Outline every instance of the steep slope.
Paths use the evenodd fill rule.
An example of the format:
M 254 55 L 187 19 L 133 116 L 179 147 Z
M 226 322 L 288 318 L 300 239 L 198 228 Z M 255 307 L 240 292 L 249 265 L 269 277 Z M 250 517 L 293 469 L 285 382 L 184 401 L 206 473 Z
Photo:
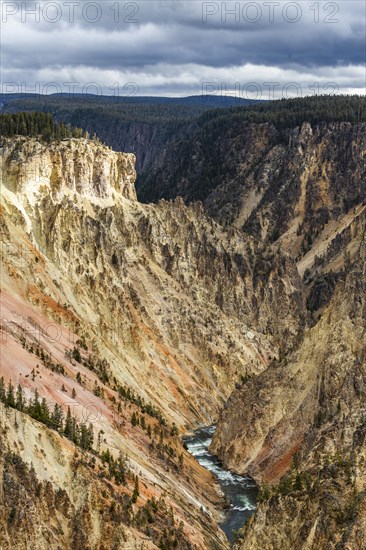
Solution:
M 365 223 L 358 233 L 358 246 L 353 259 L 346 267 L 345 280 L 338 283 L 330 302 L 316 325 L 307 331 L 300 347 L 280 363 L 271 365 L 266 371 L 250 381 L 232 395 L 222 415 L 212 443 L 212 450 L 220 455 L 226 465 L 237 471 L 249 471 L 257 478 L 272 485 L 263 489 L 258 510 L 247 526 L 235 548 L 240 549 L 270 548 L 319 550 L 345 548 L 352 550 L 365 548 L 366 508 L 365 504 L 366 476 L 365 462 L 366 450 L 365 400 L 366 380 L 366 256 Z
M 21 138 L 13 141 L 5 139 L 2 160 L 2 216 L 1 327 L 2 331 L 1 372 L 7 389 L 5 394 L 0 380 L 0 399 L 9 407 L 1 413 L 3 490 L 1 494 L 2 543 L 6 547 L 25 548 L 31 543 L 38 548 L 48 548 L 52 545 L 70 549 L 99 548 L 153 548 L 175 543 L 181 548 L 209 547 L 226 548 L 225 538 L 214 522 L 219 516 L 215 508 L 221 502 L 221 494 L 212 477 L 193 461 L 180 442 L 177 426 L 172 424 L 173 410 L 167 417 L 151 401 L 160 402 L 162 392 L 149 397 L 149 386 L 141 382 L 153 369 L 153 356 L 146 360 L 139 346 L 139 326 L 143 335 L 147 330 L 135 311 L 131 299 L 125 306 L 125 326 L 107 324 L 115 312 L 108 309 L 106 282 L 99 300 L 105 309 L 105 318 L 94 308 L 93 291 L 73 279 L 71 271 L 78 268 L 66 254 L 56 264 L 57 252 L 51 237 L 57 216 L 70 205 L 69 220 L 89 215 L 89 225 L 98 224 L 93 210 L 134 200 L 134 159 L 132 155 L 116 154 L 96 144 L 74 140 L 58 145 L 47 146 L 34 140 Z M 176 364 L 158 338 L 148 332 L 149 351 L 158 353 L 167 363 L 160 366 L 168 381 Z M 72 234 L 70 225 L 63 225 L 65 240 L 83 237 L 78 232 Z M 90 423 L 92 446 L 84 439 L 81 430 Z M 92 256 L 85 258 L 87 268 L 97 274 L 97 265 Z M 55 405 L 61 406 L 62 425 L 51 414 Z M 18 386 L 16 404 L 11 397 L 11 385 Z M 67 408 L 72 414 L 72 429 L 67 429 Z M 139 494 L 134 496 L 137 478 L 139 483 Z M 79 257 L 85 243 L 78 243 Z M 89 243 L 97 250 L 98 240 Z M 18 404 L 18 390 L 24 393 Z M 151 387 L 157 388 L 152 374 Z
M 180 194 L 188 203 L 197 200 L 207 201 L 218 186 L 223 191 L 227 190 L 227 200 L 230 196 L 230 185 L 242 193 L 251 181 L 245 182 L 251 174 L 258 179 L 257 184 L 261 181 L 255 168 L 277 144 L 282 152 L 292 147 L 289 137 L 291 132 L 297 132 L 305 122 L 313 128 L 335 124 L 348 123 L 352 126 L 366 122 L 366 99 L 361 96 L 317 96 L 294 99 L 266 102 L 242 108 L 231 109 L 223 111 L 209 111 L 193 122 L 184 136 L 179 133 L 176 140 L 171 142 L 156 160 L 155 164 L 149 166 L 150 170 L 140 180 L 138 186 L 139 194 L 143 200 L 157 200 L 162 197 L 171 199 Z M 216 212 L 220 214 L 220 205 L 217 205 Z M 276 157 L 276 147 L 271 155 Z M 233 209 L 236 204 L 231 200 Z
M 186 208 L 181 200 L 143 206 L 136 201 L 134 155 L 116 153 L 96 142 L 72 139 L 46 145 L 33 138 L 2 139 L 2 250 L 1 309 L 3 338 L 1 371 L 7 390 L 0 395 L 9 408 L 2 417 L 2 463 L 11 491 L 2 495 L 4 541 L 16 548 L 24 548 L 28 521 L 16 504 L 17 499 L 31 499 L 33 514 L 38 516 L 31 539 L 40 548 L 54 542 L 66 548 L 100 548 L 131 544 L 131 548 L 141 548 L 145 539 L 161 547 L 176 540 L 179 548 L 226 548 L 225 538 L 216 525 L 221 495 L 211 476 L 192 460 L 178 439 L 178 433 L 201 422 L 212 422 L 238 380 L 262 371 L 273 357 L 281 355 L 299 339 L 305 323 L 303 289 L 294 263 L 288 256 L 234 230 L 227 232 L 205 216 L 201 205 Z M 47 410 L 58 404 L 65 415 L 69 406 L 76 426 L 71 430 L 59 426 Z M 41 497 L 45 492 L 58 520 L 49 533 L 47 525 L 50 514 Z M 14 401 L 8 384 L 20 384 L 24 397 Z M 94 509 L 100 492 L 106 500 L 96 518 Z M 83 423 L 92 423 L 92 448 L 84 433 L 90 435 Z M 45 482 L 35 495 L 33 477 Z M 83 519 L 79 528 L 71 523 L 75 513 Z M 29 472 L 22 462 L 34 465 L 35 473 Z M 127 454 L 127 462 L 118 462 L 119 453 Z M 73 481 L 80 475 L 80 494 Z M 139 495 L 134 494 L 138 477 Z
M 32 245 L 40 249 L 39 266 L 24 261 L 24 279 L 46 295 L 41 304 L 50 297 L 59 304 L 68 304 L 67 314 L 77 316 L 81 336 L 87 330 L 93 336 L 93 324 L 102 331 L 106 357 L 117 352 L 118 364 L 123 361 L 125 382 L 136 384 L 151 399 L 157 388 L 163 392 L 158 397 L 160 406 L 180 424 L 199 415 L 207 419 L 217 410 L 217 397 L 225 397 L 241 374 L 264 369 L 270 355 L 277 355 L 282 344 L 282 333 L 288 333 L 288 346 L 302 324 L 303 301 L 300 282 L 294 265 L 289 259 L 234 231 L 227 234 L 216 223 L 206 219 L 200 207 L 185 208 L 181 201 L 144 207 L 135 201 L 133 159 L 131 155 L 118 155 L 101 146 L 75 141 L 48 148 L 32 141 L 20 139 L 4 146 L 4 205 L 9 214 L 9 223 L 16 225 L 9 234 L 19 238 L 18 250 L 31 245 L 20 242 L 32 236 Z M 178 384 L 183 396 L 171 395 Z M 118 370 L 111 357 L 111 374 Z M 208 410 L 203 413 L 200 404 L 204 400 Z M 23 295 L 30 291 L 24 286 Z M 146 372 L 152 372 L 147 381 Z
M 186 203 L 202 200 L 205 212 L 225 227 L 234 227 L 266 243 L 276 243 L 296 260 L 299 272 L 306 284 L 308 310 L 315 320 L 329 301 L 337 281 L 343 278 L 344 248 L 354 249 L 353 234 L 363 217 L 366 204 L 366 165 L 364 161 L 366 149 L 366 102 L 364 97 L 312 97 L 302 99 L 277 101 L 224 112 L 208 112 L 192 124 L 188 131 L 172 140 L 148 171 L 138 178 L 138 195 L 144 200 L 157 200 L 162 197 L 170 198 L 181 195 Z
M 319 97 L 275 102 L 268 104 L 204 115 L 192 126 L 185 136 L 181 136 L 171 143 L 151 169 L 139 178 L 138 193 L 143 200 L 156 200 L 162 197 L 171 198 L 181 195 L 187 203 L 201 200 L 207 213 L 224 226 L 234 226 L 266 242 L 276 242 L 300 262 L 301 275 L 307 269 L 312 273 L 315 260 L 320 268 L 319 256 L 323 255 L 325 243 L 330 246 L 341 230 L 351 222 L 365 204 L 366 191 L 363 183 L 366 177 L 364 157 L 366 148 L 366 103 L 363 97 Z

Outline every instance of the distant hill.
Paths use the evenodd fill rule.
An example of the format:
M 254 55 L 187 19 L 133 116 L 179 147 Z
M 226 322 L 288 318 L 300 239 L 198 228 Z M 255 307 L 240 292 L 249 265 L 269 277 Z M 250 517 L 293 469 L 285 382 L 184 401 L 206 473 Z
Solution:
M 148 104 L 153 105 L 162 104 L 192 106 L 215 107 L 228 107 L 258 103 L 261 101 L 253 100 L 236 97 L 209 94 L 205 95 L 196 95 L 184 97 L 146 96 L 113 96 L 89 94 L 74 94 L 62 93 L 46 95 L 31 93 L 16 93 L 10 94 L 0 93 L 0 103 L 3 105 L 18 101 L 36 100 L 46 104 L 50 101 L 57 100 L 71 100 L 77 102 L 89 102 L 107 104 L 113 104 L 117 103 L 124 104 Z

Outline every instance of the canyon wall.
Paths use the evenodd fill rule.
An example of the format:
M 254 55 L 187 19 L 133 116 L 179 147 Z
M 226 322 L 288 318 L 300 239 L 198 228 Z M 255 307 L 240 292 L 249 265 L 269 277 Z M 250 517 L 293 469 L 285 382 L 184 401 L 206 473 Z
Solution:
M 152 547 L 175 542 L 178 548 L 227 548 L 226 538 L 217 526 L 222 495 L 212 476 L 195 462 L 181 444 L 179 434 L 203 422 L 212 423 L 233 389 L 243 378 L 262 371 L 300 338 L 305 325 L 304 296 L 295 263 L 288 255 L 234 229 L 227 231 L 205 215 L 200 204 L 186 207 L 180 199 L 146 206 L 136 201 L 134 155 L 114 152 L 96 141 L 70 139 L 46 144 L 32 138 L 1 138 L 2 215 L 1 220 L 2 251 L 1 314 L 3 341 L 0 371 L 7 389 L 1 396 L 6 405 L 2 417 L 2 462 L 6 491 L 2 491 L 2 536 L 5 543 L 21 549 L 28 543 L 29 516 L 35 519 L 29 535 L 37 548 L 56 543 L 66 548 Z M 66 418 L 69 406 L 77 435 L 53 426 L 46 408 L 52 411 L 57 403 Z M 92 425 L 93 447 L 80 438 L 84 422 Z M 23 391 L 26 407 L 13 400 L 9 383 Z M 23 504 L 30 499 L 30 516 L 24 515 Z M 138 477 L 139 495 L 134 494 Z

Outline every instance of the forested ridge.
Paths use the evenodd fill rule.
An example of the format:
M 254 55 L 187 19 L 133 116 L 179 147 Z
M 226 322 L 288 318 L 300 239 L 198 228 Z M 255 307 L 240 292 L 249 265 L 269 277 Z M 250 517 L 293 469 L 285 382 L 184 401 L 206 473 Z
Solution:
M 366 98 L 358 96 L 318 96 L 299 99 L 282 100 L 248 106 L 244 108 L 233 108 L 225 110 L 211 110 L 177 132 L 169 142 L 165 151 L 154 161 L 153 165 L 141 173 L 138 180 L 137 189 L 140 200 L 144 202 L 154 202 L 162 198 L 171 199 L 180 194 L 189 202 L 206 199 L 208 193 L 227 179 L 238 177 L 239 161 L 246 149 L 250 150 L 251 128 L 256 125 L 257 133 L 261 133 L 260 126 L 267 125 L 267 134 L 270 138 L 268 149 L 279 144 L 287 146 L 291 131 L 307 122 L 313 127 L 331 123 L 361 123 L 366 121 Z
M 269 101 L 259 101 L 237 106 L 230 106 L 231 102 L 221 104 L 227 109 L 211 107 L 220 104 L 220 97 L 215 95 L 216 101 L 187 101 L 171 98 L 151 98 L 119 98 L 100 96 L 69 96 L 61 94 L 53 96 L 41 96 L 26 98 L 17 98 L 11 101 L 7 100 L 3 108 L 4 112 L 35 111 L 53 113 L 56 121 L 81 125 L 78 121 L 92 123 L 92 117 L 104 117 L 109 121 L 113 116 L 117 121 L 168 124 L 174 125 L 179 121 L 189 122 L 196 118 L 200 126 L 214 120 L 221 123 L 225 121 L 256 123 L 272 123 L 279 127 L 293 127 L 305 121 L 315 124 L 321 122 L 336 121 L 359 122 L 366 121 L 366 97 L 350 95 L 331 96 L 327 95 Z
M 76 119 L 93 113 L 96 117 L 100 112 L 105 117 L 113 116 L 117 119 L 129 122 L 156 123 L 173 123 L 178 121 L 195 119 L 207 110 L 227 108 L 238 105 L 244 106 L 253 103 L 253 101 L 234 97 L 216 96 L 194 96 L 182 98 L 145 97 L 133 96 L 129 97 L 97 96 L 86 94 L 58 94 L 46 96 L 31 94 L 18 94 L 10 95 L 0 94 L 0 99 L 3 103 L 3 112 L 31 111 L 52 112 L 58 120 L 68 119 L 72 116 Z
M 302 98 L 284 99 L 268 102 L 263 102 L 242 108 L 238 107 L 229 109 L 224 112 L 215 110 L 202 115 L 200 119 L 201 125 L 213 121 L 223 124 L 229 120 L 234 124 L 239 123 L 269 123 L 274 125 L 278 128 L 292 128 L 306 122 L 312 124 L 318 124 L 322 122 L 346 122 L 357 123 L 366 121 L 366 97 L 354 95 L 330 96 L 323 95 Z
M 169 141 L 184 128 L 188 126 L 209 108 L 206 104 L 198 105 L 167 103 L 145 102 L 131 102 L 126 98 L 83 96 L 62 96 L 41 96 L 7 101 L 3 106 L 3 113 L 10 113 L 34 111 L 52 114 L 56 123 L 82 128 L 91 135 L 95 134 L 104 142 L 117 151 L 134 153 L 137 158 L 137 168 L 139 172 L 148 167 L 152 158 L 155 158 Z
M 359 96 L 319 96 L 271 101 L 231 107 L 230 102 L 224 105 L 228 108 L 210 108 L 213 104 L 207 101 L 199 102 L 197 98 L 122 98 L 60 94 L 53 96 L 36 96 L 11 100 L 5 97 L 1 119 L 1 133 L 5 135 L 30 135 L 38 131 L 44 139 L 59 139 L 96 134 L 100 139 L 115 150 L 134 153 L 137 157 L 138 183 L 141 198 L 148 201 L 160 199 L 158 188 L 153 194 L 149 190 L 152 180 L 156 179 L 156 171 L 160 170 L 169 155 L 174 154 L 174 163 L 179 172 L 195 153 L 197 146 L 209 154 L 214 139 L 221 135 L 237 135 L 249 124 L 269 124 L 277 130 L 279 139 L 286 141 L 290 130 L 308 121 L 312 126 L 329 122 L 342 122 L 357 123 L 366 121 L 366 98 Z M 215 159 L 211 158 L 212 169 L 206 174 L 210 182 L 215 172 Z M 215 96 L 214 104 L 219 104 L 219 97 Z M 18 115 L 12 119 L 8 115 Z
M 53 120 L 52 114 L 32 111 L 33 112 L 21 112 L 9 114 L 0 114 L 0 135 L 11 137 L 16 135 L 29 136 L 40 138 L 47 142 L 55 140 L 60 140 L 70 138 L 88 138 L 89 134 L 80 128 L 73 127 L 69 124 L 58 123 Z

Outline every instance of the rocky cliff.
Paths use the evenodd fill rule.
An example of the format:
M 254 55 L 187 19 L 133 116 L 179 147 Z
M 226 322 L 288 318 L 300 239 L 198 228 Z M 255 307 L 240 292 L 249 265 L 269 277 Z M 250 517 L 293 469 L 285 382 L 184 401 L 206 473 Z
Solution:
M 365 415 L 366 353 L 366 305 L 365 301 L 366 269 L 365 213 L 357 219 L 342 251 L 346 259 L 341 279 L 337 281 L 329 302 L 312 328 L 307 329 L 300 345 L 280 361 L 274 361 L 266 371 L 253 378 L 232 394 L 221 415 L 211 448 L 223 461 L 225 465 L 239 472 L 249 472 L 263 484 L 259 508 L 241 535 L 235 549 L 271 548 L 292 549 L 360 549 L 364 547 L 366 518 L 365 497 L 366 472 L 365 467 L 366 436 Z
M 365 438 L 366 330 L 366 243 L 363 231 L 355 260 L 348 268 L 345 280 L 338 284 L 330 303 L 315 327 L 308 331 L 298 351 L 288 358 L 288 362 L 269 369 L 265 379 L 254 388 L 246 387 L 233 398 L 224 416 L 231 419 L 228 425 L 222 424 L 216 437 L 215 448 L 219 450 L 218 443 L 223 433 L 230 441 L 224 452 L 230 457 L 227 461 L 237 468 L 250 470 L 261 479 L 271 482 L 277 479 L 286 471 L 279 484 L 263 487 L 259 507 L 234 547 L 238 549 L 271 548 L 298 549 L 337 549 L 358 550 L 365 546 L 366 518 L 365 493 L 366 485 Z M 233 436 L 232 430 L 234 426 L 233 404 L 240 401 L 240 423 L 242 430 Z M 252 403 L 258 403 L 259 398 L 264 405 L 254 421 Z
M 161 153 L 144 185 L 154 183 L 156 195 L 174 199 L 141 205 L 135 194 L 135 158 L 132 154 L 116 153 L 96 140 L 70 139 L 48 143 L 30 137 L 1 138 L 2 207 L 1 212 L 2 260 L 1 299 L 2 356 L 0 385 L 1 427 L 0 463 L 3 473 L 0 491 L 1 545 L 21 549 L 30 543 L 39 548 L 142 548 L 221 549 L 229 546 L 218 526 L 223 497 L 214 480 L 185 450 L 178 436 L 200 424 L 218 422 L 211 448 L 232 471 L 254 475 L 262 487 L 258 511 L 238 537 L 236 549 L 359 550 L 365 546 L 365 215 L 365 124 L 352 118 L 321 121 L 309 111 L 305 116 L 284 112 L 279 101 L 277 124 L 267 120 L 266 107 L 259 108 L 258 120 L 242 120 L 242 112 L 205 115 L 197 128 L 194 123 Z
M 4 340 L 1 372 L 7 389 L 2 398 L 8 407 L 2 417 L 2 463 L 4 474 L 2 536 L 5 543 L 21 549 L 26 543 L 29 520 L 16 503 L 30 500 L 31 517 L 38 517 L 30 538 L 39 549 L 53 543 L 66 548 L 141 547 L 175 543 L 180 548 L 226 548 L 225 538 L 216 525 L 221 494 L 210 476 L 184 450 L 177 434 L 202 422 L 211 423 L 237 382 L 262 371 L 301 338 L 305 324 L 304 295 L 295 264 L 288 255 L 234 229 L 227 231 L 206 217 L 200 204 L 187 208 L 181 200 L 144 206 L 137 202 L 134 189 L 135 172 L 133 155 L 116 153 L 94 141 L 72 139 L 45 144 L 31 137 L 1 140 L 2 200 L 2 328 Z M 57 404 L 65 415 L 71 406 L 75 429 L 54 428 L 47 411 Z M 93 447 L 86 441 L 82 419 L 92 422 Z M 23 397 L 13 402 L 9 384 L 18 385 L 27 405 L 22 407 Z M 82 520 L 77 526 L 71 522 L 76 513 Z M 58 519 L 48 526 L 51 516 Z
M 334 97 L 284 101 L 266 105 L 203 116 L 184 136 L 179 136 L 168 145 L 155 163 L 139 177 L 138 192 L 143 200 L 157 200 L 162 197 L 171 198 L 179 195 L 188 203 L 201 200 L 207 213 L 224 226 L 234 226 L 265 242 L 276 242 L 298 261 L 301 275 L 307 270 L 312 274 L 315 261 L 319 272 L 323 270 L 321 258 L 327 246 L 330 250 L 333 240 L 358 214 L 366 199 L 365 181 L 366 115 L 364 98 L 338 98 Z

